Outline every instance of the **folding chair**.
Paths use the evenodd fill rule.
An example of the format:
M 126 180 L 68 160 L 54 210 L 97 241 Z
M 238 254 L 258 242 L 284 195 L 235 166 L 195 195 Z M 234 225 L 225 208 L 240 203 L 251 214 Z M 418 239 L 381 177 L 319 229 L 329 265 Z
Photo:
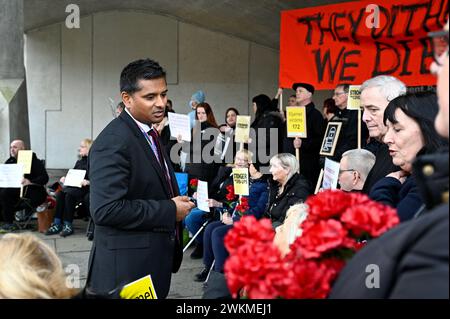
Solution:
M 21 230 L 26 229 L 31 222 L 34 214 L 40 212 L 38 209 L 42 204 L 46 202 L 47 196 L 47 191 L 43 185 L 35 184 L 30 184 L 25 186 L 23 196 L 19 200 L 14 209 L 16 217 L 15 223 L 17 227 Z M 22 211 L 22 214 L 19 213 Z

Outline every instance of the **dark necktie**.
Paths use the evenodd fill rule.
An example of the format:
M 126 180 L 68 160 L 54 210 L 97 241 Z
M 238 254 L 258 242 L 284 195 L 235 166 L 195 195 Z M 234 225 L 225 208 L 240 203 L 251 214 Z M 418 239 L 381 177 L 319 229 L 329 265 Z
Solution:
M 153 129 L 151 129 L 148 133 L 152 138 L 155 148 L 156 146 L 157 154 L 155 154 L 157 158 L 164 175 L 167 183 L 169 187 L 170 195 L 171 198 L 174 197 L 174 193 L 169 173 L 166 166 L 161 146 L 159 142 L 159 134 Z

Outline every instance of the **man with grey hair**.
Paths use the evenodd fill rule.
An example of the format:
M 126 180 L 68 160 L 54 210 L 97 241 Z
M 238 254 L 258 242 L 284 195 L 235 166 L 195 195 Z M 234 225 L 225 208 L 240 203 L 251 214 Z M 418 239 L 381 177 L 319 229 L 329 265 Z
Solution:
M 387 127 L 383 124 L 383 118 L 384 112 L 389 102 L 398 96 L 406 94 L 407 89 L 404 83 L 392 76 L 381 75 L 370 79 L 364 82 L 361 87 L 361 104 L 364 109 L 363 116 L 363 120 L 366 124 L 369 132 L 369 135 L 376 147 L 376 153 L 375 151 L 376 160 L 374 165 L 367 178 L 362 191 L 367 194 L 375 183 L 386 175 L 399 169 L 393 165 L 391 157 L 389 155 L 388 147 L 381 142 L 387 131 Z
M 340 163 L 339 176 L 339 181 L 340 189 L 347 192 L 361 191 L 363 188 L 366 179 L 375 162 L 375 155 L 369 151 L 364 149 L 354 149 L 345 152 L 342 156 Z

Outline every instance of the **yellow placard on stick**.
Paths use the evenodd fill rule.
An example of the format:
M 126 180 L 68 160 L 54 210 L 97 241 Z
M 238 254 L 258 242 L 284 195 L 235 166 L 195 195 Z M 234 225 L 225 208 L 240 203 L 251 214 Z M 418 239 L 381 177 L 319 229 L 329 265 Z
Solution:
M 31 173 L 32 159 L 33 155 L 33 151 L 29 150 L 19 150 L 18 154 L 17 163 L 19 164 L 23 164 L 24 170 L 23 169 L 24 175 L 29 174 Z
M 302 106 L 303 107 L 286 107 L 287 119 L 287 137 L 294 137 L 307 138 L 306 114 L 306 108 Z
M 248 142 L 250 135 L 250 127 L 251 117 L 249 116 L 242 116 L 238 115 L 237 118 L 236 123 L 235 138 L 235 142 L 238 143 L 248 143 Z
M 126 285 L 119 294 L 122 299 L 157 299 L 157 297 L 153 284 L 152 280 L 150 275 L 144 277 Z
M 235 194 L 240 195 L 248 196 L 249 194 L 249 172 L 247 168 L 235 168 L 232 170 L 233 174 L 234 190 Z
M 359 110 L 361 106 L 360 95 L 361 97 L 361 89 L 360 91 L 361 86 L 359 85 L 350 85 L 349 88 L 348 98 L 347 107 L 348 110 Z

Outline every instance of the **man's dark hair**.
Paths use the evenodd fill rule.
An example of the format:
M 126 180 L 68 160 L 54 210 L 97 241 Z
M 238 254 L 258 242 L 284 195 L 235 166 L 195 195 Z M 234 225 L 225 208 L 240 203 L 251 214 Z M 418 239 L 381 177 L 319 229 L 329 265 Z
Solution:
M 166 78 L 166 73 L 164 69 L 155 61 L 148 59 L 143 59 L 132 62 L 125 67 L 121 73 L 120 82 L 120 88 L 121 92 L 127 92 L 128 94 L 132 94 L 140 90 L 140 88 L 138 85 L 138 81 L 143 79 L 148 80 L 162 78 Z
M 350 92 L 349 91 L 350 84 L 346 83 L 341 83 L 337 85 L 336 88 L 338 87 L 342 87 L 344 92 L 346 93 Z

